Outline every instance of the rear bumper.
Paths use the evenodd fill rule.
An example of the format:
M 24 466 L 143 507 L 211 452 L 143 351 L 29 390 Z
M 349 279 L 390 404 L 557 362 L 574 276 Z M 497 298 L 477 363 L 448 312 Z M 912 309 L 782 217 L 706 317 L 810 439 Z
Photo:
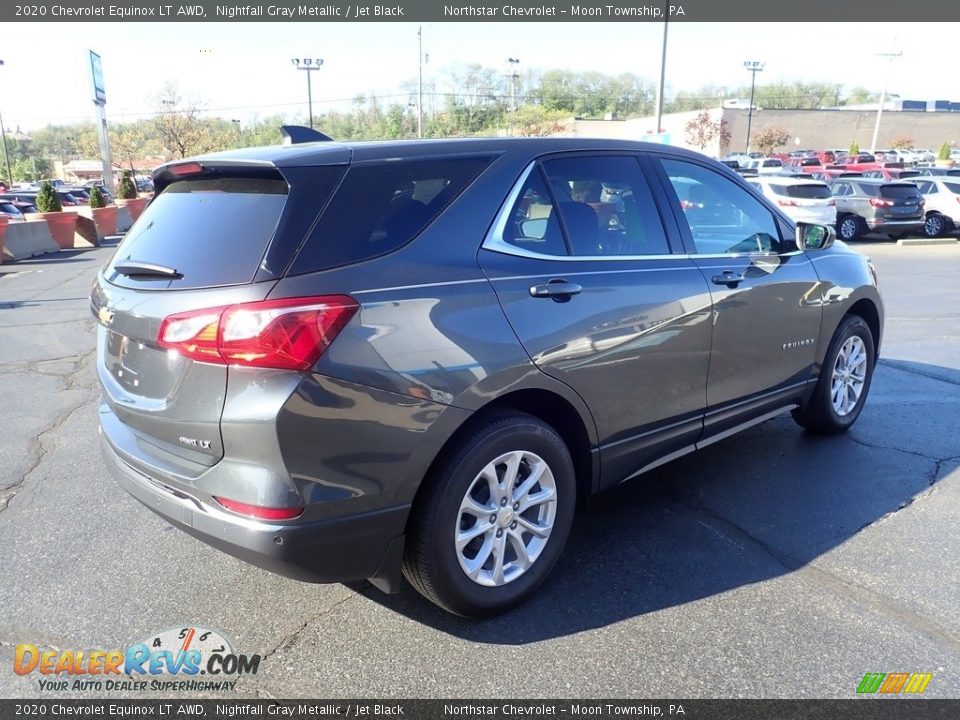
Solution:
M 368 579 L 387 592 L 399 590 L 404 527 L 409 513 L 408 505 L 323 520 L 285 524 L 252 520 L 235 515 L 209 502 L 150 478 L 128 465 L 101 434 L 101 446 L 108 467 L 120 485 L 138 500 L 173 525 L 222 551 L 277 574 L 308 582 L 329 583 Z
M 866 223 L 871 230 L 885 230 L 889 229 L 901 232 L 918 231 L 924 227 L 925 219 L 921 217 L 919 218 L 904 220 L 895 220 L 880 218 L 867 218 Z

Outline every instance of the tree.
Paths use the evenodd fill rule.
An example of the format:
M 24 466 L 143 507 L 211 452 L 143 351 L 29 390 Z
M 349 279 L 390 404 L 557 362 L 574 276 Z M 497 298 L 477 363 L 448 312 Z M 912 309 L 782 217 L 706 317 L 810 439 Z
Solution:
M 788 143 L 792 136 L 785 128 L 775 126 L 766 128 L 757 133 L 754 137 L 754 144 L 765 154 L 769 154 L 775 149 Z
M 97 209 L 106 207 L 106 203 L 99 186 L 94 185 L 90 192 L 88 204 L 91 209 Z
M 36 206 L 38 211 L 42 213 L 49 212 L 62 212 L 62 206 L 59 198 L 50 181 L 45 181 L 41 184 L 36 197 Z
M 912 138 L 906 135 L 899 135 L 892 141 L 892 149 L 899 149 L 903 150 L 913 148 L 914 142 Z
M 201 117 L 202 107 L 199 102 L 182 99 L 175 83 L 168 83 L 157 98 L 157 112 L 152 121 L 156 132 L 163 144 L 174 156 L 182 158 L 216 149 L 219 142 L 213 137 L 207 124 Z
M 860 151 L 860 147 L 857 141 L 855 140 L 851 142 L 851 143 L 848 149 L 848 155 L 857 155 Z
M 730 141 L 731 135 L 727 127 L 728 123 L 722 119 L 714 120 L 708 111 L 702 111 L 685 125 L 685 139 L 688 144 L 697 147 L 702 153 L 712 141 L 717 140 L 720 147 L 726 147 Z
M 125 170 L 118 186 L 118 193 L 121 199 L 136 199 L 138 196 L 136 185 L 133 180 L 131 171 Z
M 569 113 L 557 110 L 548 110 L 538 105 L 525 105 L 518 108 L 517 112 L 512 115 L 515 135 L 526 137 L 543 137 L 563 133 L 566 127 L 563 121 L 569 119 Z

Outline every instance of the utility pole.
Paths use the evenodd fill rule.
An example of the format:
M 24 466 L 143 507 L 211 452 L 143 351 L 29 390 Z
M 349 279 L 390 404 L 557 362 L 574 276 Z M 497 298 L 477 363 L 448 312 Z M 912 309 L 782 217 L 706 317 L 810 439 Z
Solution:
M 752 75 L 750 101 L 748 116 L 748 125 L 746 139 L 745 153 L 749 153 L 750 149 L 750 140 L 752 124 L 752 117 L 754 105 L 756 74 L 764 69 L 765 63 L 758 61 L 744 61 L 743 65 Z
M 511 57 L 508 60 L 510 71 L 509 77 L 511 85 L 511 115 L 509 129 L 509 135 L 513 135 L 514 116 L 517 110 L 516 99 L 516 80 L 520 77 L 516 70 L 521 60 Z
M 422 24 L 418 29 L 418 92 L 417 109 L 418 115 L 417 130 L 418 138 L 423 138 L 423 61 L 422 38 Z
M 2 136 L 2 143 L 7 175 L 7 186 L 12 189 L 13 184 L 12 179 L 12 175 L 10 162 L 6 139 L 5 130 L 2 119 L 2 114 L 0 114 L 0 136 Z M 3 60 L 0 60 L 0 66 L 5 64 Z
M 291 63 L 299 70 L 307 70 L 308 105 L 309 125 L 312 130 L 313 128 L 312 88 L 311 83 L 311 72 L 319 70 L 325 61 L 321 58 L 292 58 Z
M 877 144 L 882 114 L 886 98 L 890 72 L 893 60 L 902 56 L 902 51 L 898 51 L 894 53 L 877 53 L 876 55 L 887 59 L 888 64 L 883 87 L 879 103 L 875 125 L 870 148 L 870 154 L 875 153 Z
M 663 112 L 665 88 L 665 72 L 667 52 L 668 24 L 669 8 L 666 8 L 664 16 L 664 22 L 662 46 L 662 53 L 660 73 L 660 80 L 657 93 L 656 104 L 656 128 L 655 132 L 659 135 L 662 131 L 661 122 Z

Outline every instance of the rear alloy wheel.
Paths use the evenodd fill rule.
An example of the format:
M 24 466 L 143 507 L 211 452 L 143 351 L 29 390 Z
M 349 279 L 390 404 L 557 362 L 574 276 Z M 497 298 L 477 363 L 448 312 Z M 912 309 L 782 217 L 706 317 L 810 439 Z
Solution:
M 835 333 L 828 348 L 817 384 L 807 405 L 793 411 L 793 418 L 806 429 L 823 434 L 836 434 L 846 431 L 857 420 L 865 402 L 871 382 L 875 363 L 875 344 L 870 328 L 863 319 L 855 315 L 848 315 L 842 320 Z
M 946 219 L 942 214 L 934 212 L 927 216 L 923 229 L 925 237 L 932 238 L 940 237 L 946 233 L 947 229 L 947 223 Z
M 859 237 L 863 231 L 861 218 L 852 215 L 844 217 L 840 222 L 838 228 L 838 234 L 841 239 L 845 241 L 850 241 Z
M 470 617 L 483 617 L 500 613 L 527 599 L 546 578 L 560 554 L 572 524 L 576 489 L 572 460 L 565 445 L 554 429 L 533 416 L 513 413 L 491 417 L 447 451 L 416 502 L 410 523 L 403 570 L 410 583 L 423 595 L 449 612 Z

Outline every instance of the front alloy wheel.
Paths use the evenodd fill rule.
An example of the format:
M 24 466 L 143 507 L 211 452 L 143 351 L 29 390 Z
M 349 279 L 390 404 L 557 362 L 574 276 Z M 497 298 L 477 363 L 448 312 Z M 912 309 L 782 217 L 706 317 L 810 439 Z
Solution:
M 841 221 L 838 229 L 838 233 L 841 239 L 845 241 L 855 240 L 860 235 L 860 224 L 858 218 L 854 216 L 847 216 Z
M 868 357 L 864 342 L 861 337 L 853 335 L 844 342 L 836 358 L 832 372 L 831 381 L 831 402 L 834 410 L 839 417 L 846 417 L 857 407 L 866 382 Z

